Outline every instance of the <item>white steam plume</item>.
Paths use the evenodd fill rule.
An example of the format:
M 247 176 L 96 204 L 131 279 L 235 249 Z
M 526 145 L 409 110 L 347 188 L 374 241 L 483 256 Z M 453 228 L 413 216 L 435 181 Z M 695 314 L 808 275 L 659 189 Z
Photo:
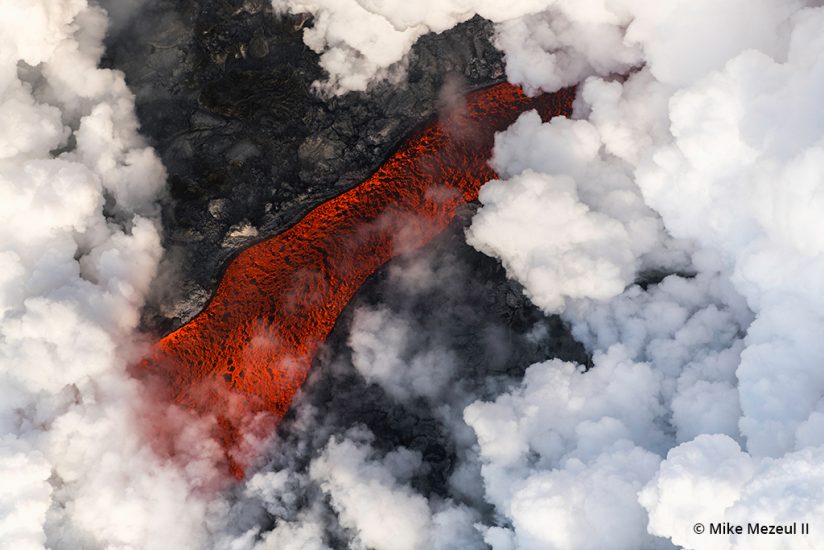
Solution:
M 305 34 L 331 76 L 325 87 L 336 93 L 362 88 L 400 66 L 415 37 L 429 30 L 439 31 L 479 13 L 497 23 L 497 44 L 505 51 L 508 77 L 532 90 L 552 90 L 582 80 L 574 121 L 557 120 L 544 124 L 528 113 L 497 139 L 493 163 L 502 178 L 481 190 L 482 207 L 468 232 L 469 243 L 499 258 L 535 302 L 549 312 L 561 312 L 595 357 L 592 370 L 554 360 L 531 366 L 522 384 L 491 401 L 469 405 L 464 418 L 477 434 L 487 496 L 499 518 L 482 529 L 493 548 L 768 548 L 814 548 L 818 538 L 701 537 L 690 530 L 695 522 L 801 522 L 820 515 L 824 485 L 819 467 L 824 423 L 824 325 L 821 200 L 824 177 L 824 62 L 824 9 L 817 3 L 791 0 L 656 2 L 636 0 L 569 2 L 552 0 L 507 4 L 478 1 L 425 3 L 363 2 L 285 2 L 290 11 L 311 11 L 319 23 Z M 639 273 L 682 273 L 646 287 L 631 284 Z M 340 32 L 361 14 L 368 14 L 377 24 Z M 393 53 L 382 60 L 371 56 L 383 48 Z M 341 76 L 356 66 L 356 82 Z
M 472 526 L 478 519 L 472 510 L 447 502 L 430 502 L 408 486 L 407 481 L 422 462 L 418 454 L 401 447 L 378 459 L 370 445 L 371 433 L 349 432 L 344 439 L 333 439 L 321 455 L 311 466 L 310 475 L 330 497 L 333 509 L 339 514 L 342 525 L 353 532 L 356 543 L 368 548 L 411 550 L 422 548 L 444 549 L 477 547 L 481 538 Z
M 423 347 L 413 336 L 411 329 L 402 320 L 384 309 L 356 309 L 349 343 L 353 351 L 353 364 L 367 381 L 377 383 L 393 397 L 402 401 L 419 396 L 435 399 L 442 395 L 452 376 L 453 359 L 448 351 Z
M 314 15 L 313 26 L 304 30 L 304 43 L 321 55 L 320 64 L 329 74 L 327 81 L 316 83 L 323 91 L 335 94 L 366 90 L 371 83 L 380 80 L 402 81 L 406 64 L 406 56 L 417 39 L 428 32 L 442 32 L 477 15 L 499 24 L 497 42 L 507 56 L 507 73 L 510 78 L 524 83 L 533 90 L 538 87 L 555 88 L 576 83 L 585 76 L 626 70 L 642 61 L 638 47 L 624 44 L 620 28 L 631 20 L 627 9 L 610 10 L 596 2 L 589 2 L 583 7 L 553 0 L 513 0 L 505 3 L 495 0 L 467 0 L 411 2 L 399 0 L 273 0 L 275 10 L 294 13 L 310 13 Z
M 752 0 L 654 2 L 641 0 L 389 2 L 354 1 L 276 2 L 276 7 L 317 16 L 305 36 L 331 77 L 325 89 L 335 93 L 364 88 L 377 78 L 398 77 L 410 47 L 424 32 L 444 30 L 479 13 L 497 23 L 497 43 L 505 52 L 509 78 L 536 92 L 582 81 L 575 119 L 543 123 L 528 113 L 497 140 L 493 162 L 501 178 L 481 191 L 482 208 L 467 234 L 471 244 L 499 259 L 542 309 L 561 313 L 594 356 L 592 368 L 552 359 L 530 366 L 522 382 L 487 400 L 453 389 L 452 355 L 436 346 L 418 353 L 418 337 L 380 308 L 360 312 L 351 341 L 359 371 L 402 403 L 423 397 L 452 432 L 459 460 L 446 497 L 421 496 L 410 480 L 425 464 L 409 449 L 379 452 L 368 434 L 356 431 L 326 439 L 305 472 L 289 469 L 255 475 L 232 500 L 201 491 L 213 478 L 213 445 L 196 425 L 183 430 L 180 445 L 192 454 L 184 469 L 157 458 L 138 427 L 139 387 L 125 375 L 142 301 L 160 255 L 156 199 L 162 191 L 164 169 L 137 134 L 132 98 L 118 72 L 98 69 L 106 14 L 83 0 L 0 0 L 0 209 L 4 223 L 0 231 L 0 398 L 0 546 L 12 548 L 324 548 L 336 520 L 340 539 L 375 548 L 473 548 L 485 542 L 495 548 L 814 548 L 819 538 L 705 537 L 691 531 L 694 522 L 785 523 L 819 519 L 824 501 L 824 368 L 822 185 L 824 181 L 824 38 L 824 9 L 812 1 Z M 649 286 L 632 285 L 639 273 L 679 272 Z M 373 340 L 384 325 L 396 336 L 387 350 Z M 266 513 L 279 518 L 271 530 L 261 532 Z M 308 506 L 299 507 L 292 493 L 306 490 Z M 398 509 L 389 525 L 378 512 Z M 386 525 L 410 536 L 393 538 Z M 471 490 L 481 477 L 484 493 Z
M 824 327 L 816 308 L 819 293 L 813 279 L 822 274 L 815 194 L 824 165 L 820 160 L 821 110 L 808 99 L 820 86 L 820 40 L 816 40 L 824 15 L 819 8 L 793 13 L 794 4 L 774 2 L 726 3 L 684 7 L 664 14 L 659 6 L 636 10 L 626 38 L 641 43 L 647 64 L 624 83 L 591 78 L 582 87 L 580 111 L 600 134 L 602 156 L 628 162 L 640 198 L 660 216 L 671 235 L 694 243 L 693 267 L 700 275 L 682 283 L 674 304 L 657 304 L 635 287 L 600 306 L 591 301 L 610 297 L 593 291 L 586 298 L 570 293 L 562 303 L 537 302 L 558 311 L 565 306 L 578 334 L 595 351 L 633 344 L 632 360 L 648 362 L 663 380 L 650 392 L 665 406 L 657 423 L 662 436 L 669 432 L 681 446 L 671 452 L 639 501 L 650 516 L 635 518 L 636 532 L 665 538 L 689 548 L 771 548 L 772 542 L 756 538 L 701 538 L 690 530 L 694 521 L 777 522 L 802 521 L 818 513 L 818 505 L 794 478 L 763 484 L 774 468 L 809 469 L 808 483 L 819 483 L 812 461 L 821 442 L 813 433 L 824 385 L 819 373 L 824 348 L 813 335 Z M 540 278 L 581 261 L 566 256 L 588 250 L 573 240 L 571 250 L 536 262 L 529 246 L 502 247 L 484 235 L 485 208 L 469 235 L 500 256 L 533 296 L 540 297 L 548 291 Z M 695 476 L 711 476 L 714 485 L 729 486 L 727 509 L 683 492 L 683 483 L 690 483 L 690 469 L 668 466 L 685 455 L 697 463 Z M 515 537 L 528 546 L 529 529 L 519 526 L 517 494 L 502 500 L 499 509 L 511 506 Z M 665 449 L 654 447 L 654 428 L 628 437 L 628 441 L 664 456 Z M 495 468 L 500 461 L 490 454 L 485 471 L 488 489 L 500 480 Z M 718 454 L 740 456 L 740 466 L 727 468 L 715 460 Z M 519 140 L 520 147 L 554 147 L 552 139 Z M 541 168 L 552 176 L 569 172 L 558 163 Z M 569 471 L 567 463 L 549 464 L 549 476 Z M 581 207 L 604 208 L 595 198 L 580 197 Z M 693 37 L 700 31 L 714 47 L 696 46 Z M 574 384 L 580 386 L 602 366 L 596 361 L 595 369 L 579 376 Z M 528 219 L 523 211 L 509 209 L 505 219 Z M 488 216 L 493 218 L 500 201 L 516 201 L 503 192 Z M 534 223 L 510 228 L 515 233 L 531 231 Z M 602 269 L 592 276 L 606 282 L 611 271 Z M 772 495 L 771 506 L 753 504 L 767 495 Z M 618 408 L 604 416 L 624 422 Z M 482 429 L 486 416 L 467 418 Z M 662 290 L 676 285 L 677 277 L 657 286 Z M 708 287 L 699 285 L 709 274 L 717 280 Z M 676 329 L 671 336 L 654 335 L 670 326 Z M 628 497 L 638 490 L 633 486 L 616 497 Z M 730 17 L 738 9 L 748 9 L 748 16 Z M 559 138 L 563 134 L 548 124 L 546 131 Z M 744 303 L 758 316 L 750 322 Z M 621 546 L 638 548 L 645 538 Z M 812 540 L 798 541 L 799 547 L 812 547 Z M 618 244 L 600 259 L 614 257 Z M 528 270 L 517 268 L 516 259 L 525 261 Z M 551 253 L 551 248 L 537 244 L 534 249 Z M 553 418 L 549 432 L 561 429 Z M 595 181 L 584 174 L 574 181 Z M 748 476 L 748 467 L 764 472 Z M 520 136 L 507 133 L 500 142 Z M 563 293 L 563 284 L 549 287 Z M 575 231 L 563 231 L 572 241 Z
M 146 423 L 138 417 L 140 387 L 126 375 L 126 366 L 137 357 L 135 330 L 143 301 L 161 254 L 157 200 L 164 188 L 165 172 L 156 154 L 139 138 L 132 97 L 120 72 L 98 68 L 107 21 L 105 11 L 83 0 L 0 0 L 0 220 L 0 416 L 0 547 L 12 549 L 62 548 L 198 548 L 207 544 L 207 501 L 193 492 L 215 475 L 209 458 L 215 447 L 201 440 L 196 425 L 181 434 L 181 443 L 191 450 L 193 460 L 183 470 L 157 457 L 146 442 Z

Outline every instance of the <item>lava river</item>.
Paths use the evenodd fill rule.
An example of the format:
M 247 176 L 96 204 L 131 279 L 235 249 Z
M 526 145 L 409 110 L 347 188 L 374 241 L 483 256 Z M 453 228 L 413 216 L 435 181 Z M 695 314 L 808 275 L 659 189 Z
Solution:
M 282 417 L 307 375 L 314 356 L 352 296 L 370 275 L 394 256 L 427 243 L 451 222 L 459 205 L 476 199 L 481 184 L 497 176 L 486 162 L 491 155 L 495 132 L 507 128 L 523 112 L 536 108 L 543 119 L 570 114 L 574 93 L 572 89 L 530 98 L 514 85 L 500 84 L 468 94 L 463 104 L 412 135 L 372 176 L 350 190 L 316 207 L 292 227 L 241 252 L 228 266 L 210 303 L 190 322 L 156 342 L 147 358 L 137 368 L 139 375 L 159 382 L 177 404 L 201 414 L 214 413 L 218 419 L 218 437 L 226 448 L 235 444 L 248 415 L 263 412 L 274 418 Z M 234 475 L 243 475 L 235 466 Z

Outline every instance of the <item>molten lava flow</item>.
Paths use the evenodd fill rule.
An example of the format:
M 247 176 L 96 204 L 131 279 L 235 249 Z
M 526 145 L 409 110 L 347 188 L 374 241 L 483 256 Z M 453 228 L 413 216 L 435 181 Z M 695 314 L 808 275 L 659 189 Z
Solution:
M 366 279 L 393 256 L 426 243 L 447 226 L 462 203 L 476 199 L 481 184 L 497 176 L 487 164 L 494 141 L 494 133 L 508 127 L 524 111 L 537 108 L 543 119 L 569 114 L 574 94 L 572 88 L 531 98 L 513 85 L 501 84 L 469 94 L 464 105 L 412 136 L 377 172 L 355 188 L 318 206 L 291 228 L 240 253 L 228 267 L 208 306 L 186 325 L 160 340 L 138 370 L 155 375 L 168 387 L 175 402 L 198 412 L 212 411 L 218 416 L 223 446 L 236 445 L 244 415 L 263 411 L 282 416 L 305 379 L 315 352 L 331 330 L 339 314 Z

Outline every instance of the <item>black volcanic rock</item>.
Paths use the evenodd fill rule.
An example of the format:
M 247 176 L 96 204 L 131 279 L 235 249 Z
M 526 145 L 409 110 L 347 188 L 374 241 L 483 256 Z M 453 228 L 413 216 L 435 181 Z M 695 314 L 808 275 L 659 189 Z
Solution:
M 435 112 L 438 92 L 448 75 L 460 75 L 469 87 L 489 84 L 503 77 L 502 55 L 491 45 L 492 24 L 478 18 L 439 35 L 423 36 L 411 54 L 408 83 L 401 87 L 381 83 L 369 91 L 322 99 L 310 89 L 313 82 L 324 77 L 315 54 L 302 43 L 302 30 L 311 19 L 274 15 L 268 0 L 148 0 L 127 25 L 109 38 L 105 64 L 124 71 L 134 93 L 143 133 L 157 149 L 169 173 L 169 195 L 163 202 L 164 247 L 169 251 L 143 318 L 144 329 L 160 334 L 177 327 L 197 312 L 217 283 L 221 268 L 238 249 L 282 230 L 320 202 L 358 183 L 378 167 L 406 135 Z
M 275 17 L 267 0 L 147 0 L 132 21 L 109 39 L 106 64 L 124 71 L 135 96 L 143 132 L 157 149 L 169 173 L 167 196 L 162 200 L 165 258 L 143 317 L 143 329 L 158 334 L 176 328 L 197 313 L 210 296 L 228 260 L 241 248 L 281 231 L 324 200 L 345 190 L 372 173 L 414 127 L 436 113 L 439 91 L 450 75 L 459 74 L 469 87 L 493 83 L 503 76 L 502 57 L 491 44 L 492 25 L 477 18 L 444 33 L 422 37 L 412 52 L 406 86 L 377 85 L 368 92 L 322 99 L 312 93 L 311 83 L 323 77 L 315 56 L 302 42 L 303 17 Z M 420 453 L 425 464 L 411 482 L 422 495 L 473 500 L 473 495 L 454 494 L 448 482 L 466 452 L 452 430 L 460 419 L 462 399 L 490 399 L 522 378 L 524 367 L 552 356 L 590 365 L 590 358 L 559 318 L 546 316 L 527 300 L 519 284 L 507 279 L 501 264 L 466 245 L 463 233 L 475 207 L 469 204 L 446 232 L 425 249 L 397 259 L 371 277 L 342 314 L 281 426 L 268 470 L 285 469 L 303 473 L 332 435 L 363 425 L 375 436 L 374 447 L 381 453 L 403 446 Z M 424 347 L 432 342 L 454 354 L 454 370 L 440 404 L 422 397 L 400 402 L 356 372 L 347 342 L 355 309 L 366 306 L 387 308 L 410 324 Z M 416 262 L 442 267 L 449 276 L 426 288 L 402 288 L 390 276 L 393 265 L 402 269 Z M 268 519 L 270 525 L 297 517 L 297 512 L 322 498 L 319 487 L 290 480 L 290 504 Z M 347 547 L 346 536 L 330 510 L 326 536 L 332 547 Z M 450 405 L 453 426 L 446 425 L 439 405 Z M 478 499 L 467 503 L 486 515 L 493 512 Z M 483 491 L 480 483 L 466 493 Z

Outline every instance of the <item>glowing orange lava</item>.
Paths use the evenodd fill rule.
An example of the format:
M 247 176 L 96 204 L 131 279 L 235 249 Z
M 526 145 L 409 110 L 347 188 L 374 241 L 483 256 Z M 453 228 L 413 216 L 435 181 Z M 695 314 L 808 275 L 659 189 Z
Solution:
M 460 204 L 476 199 L 481 184 L 497 176 L 487 164 L 494 142 L 494 133 L 508 127 L 524 110 L 537 109 L 543 119 L 570 114 L 574 91 L 569 89 L 532 98 L 513 85 L 500 84 L 469 94 L 461 107 L 415 133 L 375 174 L 345 193 L 318 206 L 291 228 L 240 253 L 229 265 L 211 301 L 202 312 L 184 326 L 157 342 L 138 370 L 151 374 L 165 385 L 176 403 L 199 412 L 212 411 L 218 416 L 221 442 L 226 448 L 237 443 L 243 415 L 264 411 L 282 417 L 305 378 L 316 351 L 331 331 L 340 313 L 367 278 L 395 255 L 423 245 L 447 227 Z M 234 475 L 243 475 L 236 465 Z

